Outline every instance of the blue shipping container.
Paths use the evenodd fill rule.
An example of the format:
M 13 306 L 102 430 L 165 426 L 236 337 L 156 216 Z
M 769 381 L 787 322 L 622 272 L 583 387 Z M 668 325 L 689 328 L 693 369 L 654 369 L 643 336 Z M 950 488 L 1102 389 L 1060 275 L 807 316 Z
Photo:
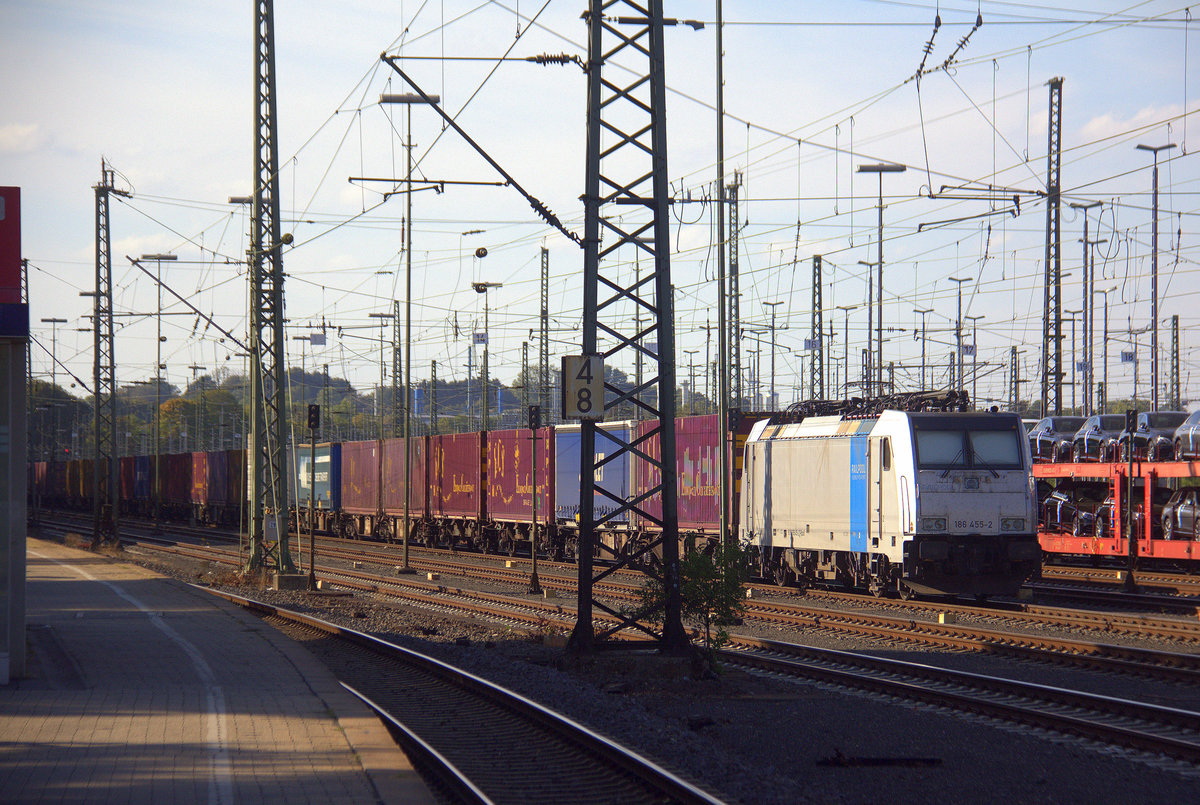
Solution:
M 151 456 L 140 455 L 135 457 L 134 472 L 134 500 L 141 501 L 147 501 L 151 500 L 152 464 L 153 460 Z
M 310 492 L 310 477 L 315 481 L 314 505 L 317 509 L 334 510 L 341 507 L 341 443 L 336 443 L 316 444 L 314 456 L 307 444 L 298 445 L 295 452 L 297 474 L 289 488 L 296 491 L 291 496 L 294 501 L 297 494 L 302 506 L 307 506 Z M 315 479 L 310 467 L 315 456 Z
M 579 511 L 581 487 L 580 464 L 581 426 L 570 425 L 555 427 L 555 515 L 557 520 L 575 522 Z M 595 487 L 604 489 L 622 499 L 629 499 L 631 454 L 627 452 L 596 470 Z M 610 433 L 623 443 L 628 443 L 631 430 L 628 422 L 602 424 L 597 428 L 594 448 L 597 461 L 612 453 L 619 444 Z M 615 505 L 609 498 L 597 492 L 593 499 L 594 513 L 597 519 L 615 510 Z M 607 522 L 624 524 L 628 522 L 628 513 L 624 512 Z

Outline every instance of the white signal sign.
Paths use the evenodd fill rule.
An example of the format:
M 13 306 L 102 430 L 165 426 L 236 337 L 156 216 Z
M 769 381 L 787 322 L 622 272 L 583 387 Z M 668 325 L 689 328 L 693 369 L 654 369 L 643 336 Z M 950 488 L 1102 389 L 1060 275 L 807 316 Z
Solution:
M 598 355 L 562 356 L 562 418 L 567 419 L 602 419 L 604 411 L 604 370 L 602 356 Z

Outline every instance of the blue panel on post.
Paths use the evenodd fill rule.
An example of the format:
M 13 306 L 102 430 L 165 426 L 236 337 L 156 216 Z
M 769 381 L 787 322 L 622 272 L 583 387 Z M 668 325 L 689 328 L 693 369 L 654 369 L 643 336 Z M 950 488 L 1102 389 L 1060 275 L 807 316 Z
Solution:
M 869 498 L 868 473 L 868 433 L 851 436 L 850 485 L 850 549 L 855 552 L 867 552 L 868 505 Z
M 23 303 L 0 304 L 0 337 L 26 339 L 29 335 L 29 312 L 28 305 Z

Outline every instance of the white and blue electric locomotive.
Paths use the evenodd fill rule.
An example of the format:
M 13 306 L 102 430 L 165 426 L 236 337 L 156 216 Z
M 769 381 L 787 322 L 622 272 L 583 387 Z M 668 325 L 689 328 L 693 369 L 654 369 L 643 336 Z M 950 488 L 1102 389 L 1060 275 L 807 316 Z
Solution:
M 759 422 L 745 445 L 739 533 L 742 542 L 756 548 L 762 574 L 782 584 L 836 583 L 881 594 L 888 592 L 986 596 L 1011 595 L 1040 568 L 1040 549 L 1036 534 L 1036 496 L 1029 449 L 1019 417 L 1011 413 L 913 412 L 886 410 L 874 416 L 811 416 L 794 423 Z

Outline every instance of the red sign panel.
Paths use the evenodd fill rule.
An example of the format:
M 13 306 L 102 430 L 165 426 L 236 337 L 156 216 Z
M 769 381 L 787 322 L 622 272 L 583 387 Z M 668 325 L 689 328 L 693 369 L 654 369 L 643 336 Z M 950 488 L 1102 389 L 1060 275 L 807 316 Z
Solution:
M 21 298 L 20 187 L 0 187 L 0 304 L 20 304 Z

